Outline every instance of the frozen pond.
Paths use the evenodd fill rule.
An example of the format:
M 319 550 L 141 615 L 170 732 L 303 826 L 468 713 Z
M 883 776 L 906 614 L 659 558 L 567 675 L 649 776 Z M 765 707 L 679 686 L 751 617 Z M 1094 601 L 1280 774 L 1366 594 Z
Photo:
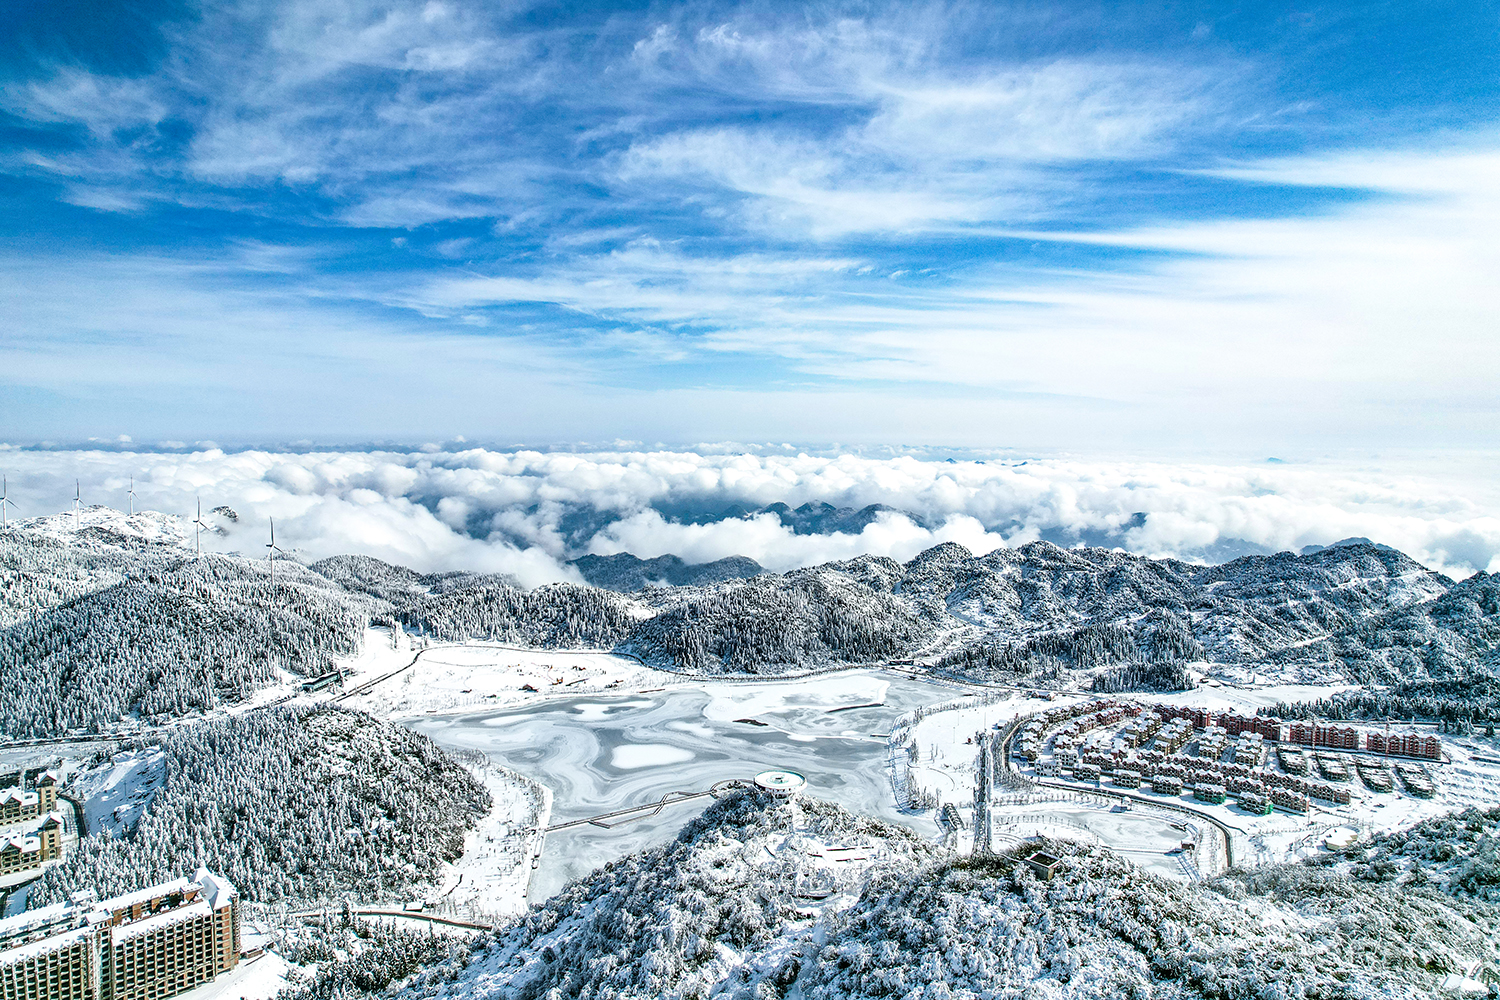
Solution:
M 895 808 L 887 774 L 885 733 L 899 716 L 918 706 L 951 699 L 961 693 L 951 687 L 859 671 L 806 680 L 704 684 L 616 697 L 584 696 L 505 710 L 411 719 L 405 724 L 446 746 L 478 749 L 500 763 L 547 785 L 554 792 L 553 824 L 657 800 L 671 790 L 698 791 L 727 778 L 748 778 L 767 768 L 791 768 L 808 777 L 808 792 L 857 812 L 898 822 L 935 837 L 939 832 L 930 815 L 904 815 Z M 569 881 L 623 855 L 665 841 L 712 800 L 704 798 L 666 808 L 658 815 L 606 829 L 586 824 L 550 834 L 529 895 L 533 901 L 548 898 Z

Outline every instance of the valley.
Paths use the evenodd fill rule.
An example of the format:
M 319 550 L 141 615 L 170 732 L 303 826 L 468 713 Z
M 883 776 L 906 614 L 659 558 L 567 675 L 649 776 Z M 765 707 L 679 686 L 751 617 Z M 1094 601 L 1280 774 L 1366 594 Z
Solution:
M 650 857 L 678 857 L 687 836 L 742 837 L 713 830 L 732 815 L 758 829 L 729 853 L 761 873 L 762 888 L 759 932 L 721 925 L 734 951 L 683 956 L 692 982 L 770 982 L 789 975 L 786 956 L 824 935 L 848 933 L 881 877 L 906 864 L 945 880 L 963 866 L 1000 865 L 1012 882 L 1039 848 L 1143 894 L 1214 891 L 1259 872 L 1356 868 L 1414 826 L 1493 812 L 1500 803 L 1500 757 L 1486 685 L 1495 655 L 1487 578 L 1453 585 L 1360 545 L 1206 571 L 1044 548 L 978 561 L 951 545 L 899 566 L 866 561 L 631 596 L 564 588 L 522 593 L 503 580 L 427 578 L 368 560 L 279 561 L 273 587 L 264 561 L 186 556 L 166 527 L 146 542 L 97 511 L 87 540 L 13 530 L 0 537 L 0 569 L 61 580 L 35 588 L 48 597 L 1 632 L 0 653 L 35 670 L 92 678 L 106 698 L 27 694 L 13 705 L 0 763 L 13 769 L 58 765 L 89 832 L 5 902 L 12 917 L 82 888 L 109 894 L 206 863 L 245 893 L 248 935 L 276 971 L 233 976 L 246 1000 L 367 981 L 420 983 L 466 953 L 489 954 L 540 920 L 583 920 L 579 893 L 603 892 Z M 1430 711 L 1424 719 L 1317 722 L 1355 749 L 1307 747 L 1308 779 L 1274 749 L 1313 739 L 1306 706 L 1369 712 L 1370 698 Z M 752 778 L 774 768 L 806 778 L 789 814 L 763 825 Z M 1396 734 L 1430 758 L 1412 766 L 1371 763 L 1367 748 Z M 1182 596 L 1191 575 L 1231 577 L 1242 605 Z M 1361 671 L 1389 669 L 1422 641 L 1425 676 L 1376 686 Z M 1100 939 L 1109 977 L 1146 974 Z M 1226 746 L 1220 724 L 1254 728 L 1263 746 Z M 278 634 L 270 657 L 244 641 L 261 627 Z M 1492 967 L 1488 951 L 1453 944 L 1477 962 L 1462 975 Z M 1050 958 L 1027 974 L 1071 982 Z M 84 627 L 92 661 L 63 639 Z M 1380 878 L 1416 877 L 1398 864 Z

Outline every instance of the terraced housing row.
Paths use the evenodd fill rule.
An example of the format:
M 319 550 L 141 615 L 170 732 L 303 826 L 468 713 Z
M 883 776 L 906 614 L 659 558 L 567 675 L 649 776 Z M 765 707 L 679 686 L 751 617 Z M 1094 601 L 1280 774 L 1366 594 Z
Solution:
M 1275 808 L 1306 813 L 1312 798 L 1348 805 L 1350 772 L 1344 754 L 1314 753 L 1321 781 L 1311 780 L 1303 744 L 1327 747 L 1359 747 L 1359 732 L 1294 722 L 1289 728 L 1269 716 L 1248 717 L 1173 706 L 1148 706 L 1117 700 L 1103 700 L 1052 709 L 1025 724 L 1012 752 L 1032 763 L 1040 775 L 1061 775 L 1066 770 L 1074 780 L 1098 782 L 1108 775 L 1114 786 L 1133 790 L 1148 783 L 1152 793 L 1175 796 L 1189 789 L 1196 800 L 1219 805 L 1235 794 L 1242 809 L 1263 815 Z M 1393 777 L 1388 758 L 1357 757 L 1354 766 L 1364 784 L 1377 794 L 1393 791 L 1397 776 L 1409 794 L 1430 798 L 1436 789 L 1428 770 L 1416 761 L 1397 760 Z M 1380 736 L 1380 746 L 1411 747 L 1425 757 L 1430 753 L 1428 738 L 1404 734 Z M 1275 746 L 1282 774 L 1267 768 L 1268 744 Z M 1105 738 L 1096 731 L 1128 719 L 1127 723 Z M 1196 737 L 1196 755 L 1181 752 Z M 1052 756 L 1044 760 L 1044 746 L 1051 742 Z

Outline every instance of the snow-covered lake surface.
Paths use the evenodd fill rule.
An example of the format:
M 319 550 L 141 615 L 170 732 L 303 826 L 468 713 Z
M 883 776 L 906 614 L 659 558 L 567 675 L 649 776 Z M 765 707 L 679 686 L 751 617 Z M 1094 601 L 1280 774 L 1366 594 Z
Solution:
M 885 733 L 899 716 L 919 706 L 950 700 L 958 693 L 951 687 L 871 673 L 855 672 L 801 680 L 750 683 L 708 682 L 656 692 L 557 699 L 530 706 L 460 715 L 422 716 L 405 723 L 447 747 L 479 749 L 496 761 L 548 786 L 555 793 L 551 822 L 555 824 L 658 800 L 669 790 L 699 791 L 725 778 L 749 778 L 767 768 L 791 768 L 807 776 L 809 794 L 837 802 L 852 811 L 899 822 L 927 835 L 939 834 L 931 815 L 905 815 L 895 807 L 887 773 Z M 660 814 L 607 829 L 588 824 L 549 834 L 539 869 L 534 874 L 530 896 L 534 902 L 551 896 L 569 881 L 625 854 L 665 841 L 711 800 L 705 798 L 665 808 Z

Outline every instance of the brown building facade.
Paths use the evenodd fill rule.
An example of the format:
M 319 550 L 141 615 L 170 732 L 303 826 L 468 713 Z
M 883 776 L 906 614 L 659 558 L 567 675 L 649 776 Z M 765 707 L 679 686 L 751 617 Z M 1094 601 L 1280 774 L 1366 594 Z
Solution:
M 43 863 L 61 856 L 64 818 L 61 813 L 52 812 L 45 817 L 42 823 L 30 832 L 9 836 L 0 836 L 0 876 L 39 867 Z
M 161 1000 L 192 989 L 237 966 L 240 954 L 240 901 L 233 885 L 201 868 L 192 880 L 183 878 L 103 901 L 85 897 L 0 920 L 0 1000 Z

